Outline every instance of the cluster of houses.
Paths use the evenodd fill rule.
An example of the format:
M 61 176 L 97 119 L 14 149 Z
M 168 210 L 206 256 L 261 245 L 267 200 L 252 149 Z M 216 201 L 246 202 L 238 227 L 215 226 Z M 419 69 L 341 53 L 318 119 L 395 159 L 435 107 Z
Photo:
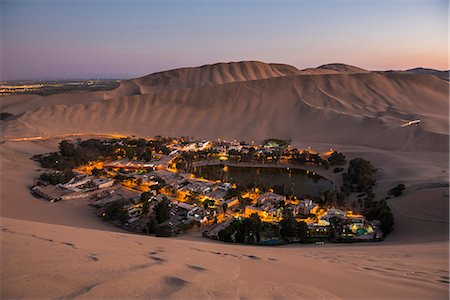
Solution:
M 290 210 L 297 221 L 304 221 L 308 226 L 308 236 L 315 238 L 332 238 L 336 233 L 336 218 L 340 227 L 339 237 L 358 240 L 367 240 L 382 238 L 378 222 L 369 222 L 361 215 L 333 208 L 322 208 L 309 199 L 293 200 L 272 192 L 256 193 L 243 202 L 233 192 L 234 186 L 230 183 L 193 178 L 190 174 L 170 170 L 169 166 L 171 159 L 182 152 L 212 149 L 218 150 L 220 160 L 227 160 L 231 149 L 244 154 L 251 150 L 268 155 L 280 148 L 276 142 L 261 146 L 256 146 L 234 142 L 214 142 L 206 141 L 194 142 L 183 140 L 166 145 L 171 154 L 161 156 L 149 162 L 130 161 L 126 159 L 102 163 L 102 167 L 109 170 L 125 170 L 147 187 L 159 185 L 163 182 L 165 187 L 170 187 L 171 193 L 167 192 L 168 189 L 149 189 L 150 197 L 145 204 L 141 200 L 140 192 L 122 183 L 123 187 L 112 179 L 80 174 L 65 184 L 51 185 L 37 185 L 31 189 L 34 193 L 52 202 L 62 200 L 81 198 L 90 198 L 93 206 L 103 208 L 114 202 L 122 201 L 126 203 L 123 207 L 127 217 L 126 224 L 127 229 L 140 232 L 146 229 L 149 218 L 157 204 L 166 199 L 170 200 L 170 218 L 161 225 L 167 225 L 176 234 L 182 225 L 196 222 L 203 225 L 205 236 L 215 238 L 219 232 L 231 223 L 235 217 L 248 217 L 256 213 L 262 221 L 278 224 L 282 219 L 284 210 Z
M 31 188 L 33 193 L 51 202 L 72 199 L 87 198 L 95 195 L 106 189 L 112 188 L 115 180 L 106 178 L 99 178 L 82 174 L 81 174 L 71 179 L 70 181 L 65 184 L 51 185 L 37 185 Z
M 308 236 L 315 238 L 331 238 L 336 237 L 336 230 L 332 229 L 337 221 L 340 226 L 337 238 L 342 238 L 352 240 L 365 240 L 382 239 L 382 234 L 379 222 L 375 221 L 370 222 L 362 215 L 353 213 L 352 211 L 346 211 L 334 208 L 322 208 L 310 199 L 294 200 L 287 200 L 284 196 L 269 192 L 260 195 L 252 205 L 245 206 L 244 215 L 246 218 L 255 213 L 264 221 L 268 222 L 277 223 L 282 220 L 283 212 L 284 209 L 290 209 L 297 221 L 304 221 L 308 227 Z

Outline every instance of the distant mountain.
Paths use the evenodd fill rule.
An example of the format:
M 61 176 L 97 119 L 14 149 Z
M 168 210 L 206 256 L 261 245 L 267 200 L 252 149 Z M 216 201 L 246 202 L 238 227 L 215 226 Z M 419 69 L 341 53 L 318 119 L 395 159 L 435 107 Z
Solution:
M 428 74 L 436 76 L 439 78 L 449 81 L 449 70 L 439 70 L 427 68 L 418 67 L 416 68 L 410 69 L 403 72 L 414 74 Z

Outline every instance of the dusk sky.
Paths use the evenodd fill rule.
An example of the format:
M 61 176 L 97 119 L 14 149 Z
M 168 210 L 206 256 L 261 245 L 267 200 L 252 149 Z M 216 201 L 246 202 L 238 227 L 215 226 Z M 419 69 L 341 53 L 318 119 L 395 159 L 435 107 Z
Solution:
M 220 62 L 251 60 L 291 64 L 299 68 L 314 67 L 331 62 L 341 62 L 373 70 L 390 69 L 405 69 L 420 66 L 447 70 L 448 46 L 448 0 L 370 0 L 314 1 L 286 1 L 174 0 L 146 1 L 130 0 L 2 0 L 1 15 L 2 80 L 66 78 L 123 78 L 136 77 L 162 70 Z

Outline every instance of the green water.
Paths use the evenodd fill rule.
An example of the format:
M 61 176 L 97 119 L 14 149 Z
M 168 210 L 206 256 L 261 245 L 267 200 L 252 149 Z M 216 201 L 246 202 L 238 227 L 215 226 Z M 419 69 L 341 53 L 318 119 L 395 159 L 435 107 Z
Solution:
M 272 188 L 274 192 L 279 194 L 294 195 L 298 197 L 302 197 L 308 194 L 312 196 L 318 196 L 321 191 L 334 191 L 334 184 L 325 178 L 310 171 L 299 169 L 292 169 L 284 167 L 255 167 L 227 166 L 227 171 L 224 164 L 218 165 L 209 165 L 194 167 L 193 174 L 196 176 L 211 180 L 219 180 L 225 182 L 235 183 L 237 185 L 246 189 L 254 187 L 263 188 Z

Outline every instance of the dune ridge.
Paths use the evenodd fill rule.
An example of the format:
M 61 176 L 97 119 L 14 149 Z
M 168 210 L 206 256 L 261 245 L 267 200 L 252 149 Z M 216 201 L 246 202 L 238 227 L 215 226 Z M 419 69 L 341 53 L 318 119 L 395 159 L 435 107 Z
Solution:
M 377 72 L 369 72 L 356 67 L 339 64 L 323 65 L 320 69 L 345 72 L 330 74 L 301 75 L 301 71 L 291 66 L 256 62 L 240 62 L 236 63 L 209 65 L 197 68 L 180 69 L 152 74 L 144 77 L 125 81 L 116 89 L 111 91 L 40 97 L 27 96 L 5 97 L 4 108 L 18 115 L 2 124 L 3 138 L 82 132 L 90 132 L 94 127 L 97 132 L 117 132 L 125 134 L 144 136 L 159 135 L 188 135 L 207 138 L 223 138 L 259 140 L 272 136 L 301 141 L 368 146 L 385 149 L 413 151 L 448 151 L 448 83 L 429 74 L 381 74 Z M 422 121 L 419 127 L 401 128 L 402 124 L 416 118 Z M 365 131 L 364 135 L 356 134 L 356 129 Z

